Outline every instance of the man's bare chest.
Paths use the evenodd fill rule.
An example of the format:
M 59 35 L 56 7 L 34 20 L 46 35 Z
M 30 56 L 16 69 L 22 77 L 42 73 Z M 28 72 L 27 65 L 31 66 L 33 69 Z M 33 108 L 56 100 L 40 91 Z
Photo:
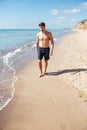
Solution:
M 40 34 L 39 36 L 39 40 L 43 41 L 44 40 L 49 40 L 49 38 L 47 34 Z

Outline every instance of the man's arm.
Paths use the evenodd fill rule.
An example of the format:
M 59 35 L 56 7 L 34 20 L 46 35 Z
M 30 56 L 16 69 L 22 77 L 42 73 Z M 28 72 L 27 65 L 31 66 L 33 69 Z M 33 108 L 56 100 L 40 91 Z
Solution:
M 50 34 L 51 47 L 50 55 L 52 56 L 53 55 L 54 45 L 54 40 L 52 34 Z
M 36 47 L 38 53 L 39 42 L 39 39 L 37 34 L 36 39 Z

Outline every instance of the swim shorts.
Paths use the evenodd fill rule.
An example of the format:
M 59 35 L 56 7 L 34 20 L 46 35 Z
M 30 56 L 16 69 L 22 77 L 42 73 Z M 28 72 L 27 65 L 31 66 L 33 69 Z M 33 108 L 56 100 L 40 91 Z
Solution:
M 39 47 L 38 50 L 38 58 L 39 60 L 43 59 L 44 56 L 45 60 L 49 60 L 50 47 L 46 48 L 43 48 Z

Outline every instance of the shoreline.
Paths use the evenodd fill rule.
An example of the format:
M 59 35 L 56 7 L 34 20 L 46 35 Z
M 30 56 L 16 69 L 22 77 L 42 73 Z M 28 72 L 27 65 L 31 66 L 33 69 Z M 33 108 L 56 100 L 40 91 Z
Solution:
M 63 37 L 62 41 L 55 46 L 54 50 L 54 54 L 49 61 L 48 69 L 47 71 L 47 75 L 40 78 L 38 77 L 39 73 L 38 63 L 36 59 L 26 66 L 17 72 L 18 80 L 15 84 L 15 92 L 14 97 L 10 103 L 4 108 L 0 111 L 0 129 L 3 130 L 9 130 L 13 129 L 20 130 L 29 130 L 27 129 L 34 130 L 52 130 L 59 130 L 86 130 L 87 128 L 87 107 L 86 103 L 83 102 L 83 98 L 80 98 L 77 91 L 76 86 L 78 87 L 78 84 L 80 89 L 83 89 L 86 79 L 86 61 L 85 57 L 86 51 L 86 34 L 81 33 L 81 34 L 77 32 L 78 33 L 68 35 Z M 85 60 L 81 61 L 80 57 Z M 83 78 L 84 76 L 84 82 L 83 80 L 82 76 Z M 84 39 L 84 43 L 83 45 L 83 41 Z M 76 44 L 77 42 L 78 40 L 78 44 Z

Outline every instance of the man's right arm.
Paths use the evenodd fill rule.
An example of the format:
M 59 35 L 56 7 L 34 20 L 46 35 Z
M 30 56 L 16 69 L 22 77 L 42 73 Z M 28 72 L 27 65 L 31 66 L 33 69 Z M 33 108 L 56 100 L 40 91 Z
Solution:
M 36 40 L 36 47 L 38 53 L 39 42 L 39 38 L 37 33 Z

